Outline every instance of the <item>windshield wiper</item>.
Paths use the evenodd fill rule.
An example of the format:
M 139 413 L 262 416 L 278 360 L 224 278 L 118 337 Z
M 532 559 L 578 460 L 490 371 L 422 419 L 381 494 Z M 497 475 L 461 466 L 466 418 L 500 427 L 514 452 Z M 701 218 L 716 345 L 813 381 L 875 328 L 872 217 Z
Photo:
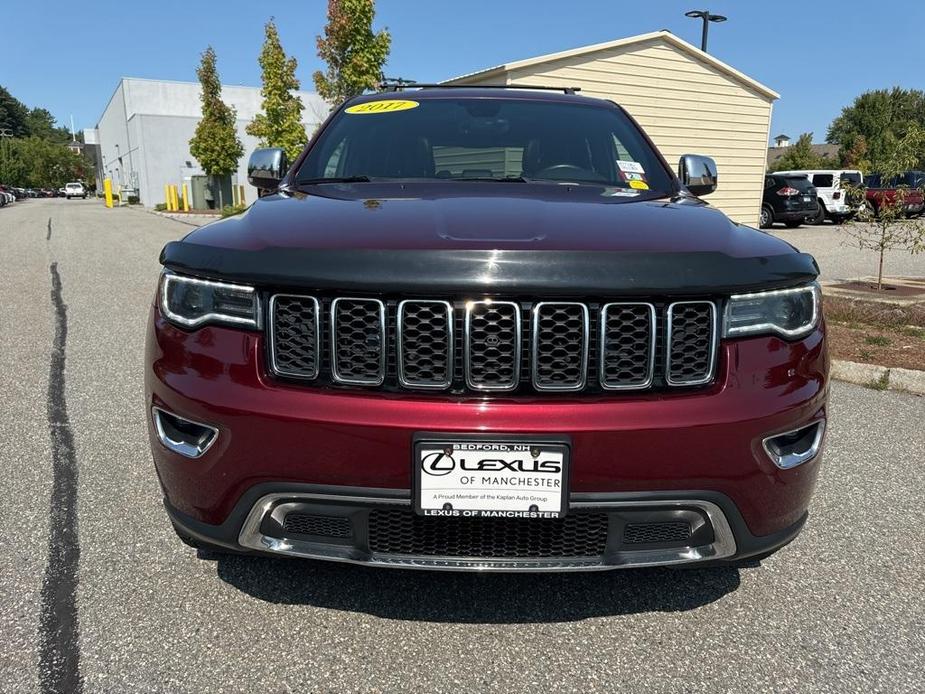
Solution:
M 440 180 L 463 181 L 468 181 L 504 182 L 523 183 L 529 182 L 529 179 L 522 176 L 508 176 L 504 177 L 454 177 Z
M 359 176 L 337 177 L 326 177 L 296 180 L 297 185 L 323 184 L 328 183 L 346 183 L 369 182 L 372 180 L 367 176 L 361 175 Z

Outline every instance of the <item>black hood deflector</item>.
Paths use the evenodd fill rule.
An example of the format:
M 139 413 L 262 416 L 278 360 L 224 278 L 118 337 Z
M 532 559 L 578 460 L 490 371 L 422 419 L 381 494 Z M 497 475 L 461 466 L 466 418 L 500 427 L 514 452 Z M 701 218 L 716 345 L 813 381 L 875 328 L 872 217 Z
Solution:
M 161 252 L 161 263 L 171 270 L 204 278 L 250 283 L 266 288 L 381 294 L 466 296 L 497 294 L 546 297 L 635 296 L 686 296 L 727 294 L 789 287 L 814 280 L 820 271 L 812 255 L 797 252 L 761 257 L 738 258 L 717 252 L 612 252 L 529 250 L 350 250 L 271 248 L 256 250 L 231 249 L 180 241 L 168 243 Z

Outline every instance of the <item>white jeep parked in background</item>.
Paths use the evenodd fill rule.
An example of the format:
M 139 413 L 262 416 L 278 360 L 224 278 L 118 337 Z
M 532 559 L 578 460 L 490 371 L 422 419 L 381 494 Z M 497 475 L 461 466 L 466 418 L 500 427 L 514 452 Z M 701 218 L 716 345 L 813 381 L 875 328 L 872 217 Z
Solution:
M 87 195 L 86 191 L 81 182 L 69 182 L 64 186 L 65 196 L 69 201 L 73 197 L 79 197 L 86 199 Z
M 774 175 L 802 175 L 807 177 L 812 185 L 816 188 L 819 206 L 816 214 L 806 220 L 811 224 L 821 224 L 826 218 L 830 219 L 836 224 L 840 224 L 851 218 L 858 212 L 859 208 L 849 204 L 843 184 L 861 186 L 864 179 L 862 172 L 858 170 L 833 170 L 805 170 L 775 171 Z

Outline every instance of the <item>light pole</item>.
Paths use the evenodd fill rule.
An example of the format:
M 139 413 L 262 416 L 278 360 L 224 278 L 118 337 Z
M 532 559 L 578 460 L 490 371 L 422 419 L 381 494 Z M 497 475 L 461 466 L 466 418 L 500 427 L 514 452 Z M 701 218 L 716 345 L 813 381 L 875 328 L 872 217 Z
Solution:
M 701 51 L 707 52 L 708 29 L 710 21 L 718 23 L 727 21 L 727 17 L 722 15 L 712 14 L 707 10 L 699 10 L 685 12 L 685 16 L 692 18 L 701 18 L 703 23 L 702 32 Z

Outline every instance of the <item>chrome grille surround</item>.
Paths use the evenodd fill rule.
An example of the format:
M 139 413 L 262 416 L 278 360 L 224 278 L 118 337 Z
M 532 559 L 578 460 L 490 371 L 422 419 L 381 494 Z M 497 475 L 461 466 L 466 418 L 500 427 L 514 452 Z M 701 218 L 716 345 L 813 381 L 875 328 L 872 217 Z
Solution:
M 606 390 L 638 390 L 650 388 L 654 382 L 657 334 L 656 310 L 654 304 L 643 302 L 617 302 L 605 304 L 601 307 L 599 345 L 599 378 L 601 387 Z M 615 366 L 621 369 L 632 368 L 631 357 L 611 354 L 609 346 L 614 339 L 607 321 L 611 313 L 617 310 L 638 311 L 637 316 L 644 315 L 648 317 L 647 339 L 649 344 L 641 354 L 637 354 L 637 362 L 641 356 L 645 359 L 645 374 L 643 378 L 635 380 L 608 377 L 608 371 L 612 368 L 607 359 L 613 357 L 619 362 Z M 621 333 L 620 338 L 625 337 L 626 333 Z M 637 336 L 629 335 L 630 340 Z
M 448 301 L 434 300 L 403 300 L 398 304 L 396 322 L 396 339 L 398 366 L 398 380 L 402 386 L 410 388 L 419 388 L 441 390 L 447 389 L 452 385 L 454 370 L 454 314 L 453 307 Z M 422 306 L 435 307 L 442 307 L 446 313 L 444 349 L 445 375 L 442 379 L 433 378 L 429 380 L 420 378 L 408 377 L 409 366 L 406 362 L 407 355 L 406 350 L 411 342 L 405 334 L 410 331 L 404 322 L 410 311 Z M 418 346 L 417 351 L 434 351 L 433 345 Z M 424 355 L 432 363 L 440 360 Z
M 589 336 L 589 311 L 586 304 L 575 302 L 539 302 L 534 306 L 532 314 L 531 373 L 533 387 L 539 391 L 576 391 L 584 389 L 586 385 L 588 369 Z M 578 349 L 569 354 L 568 345 L 557 344 L 551 339 L 541 339 L 543 330 L 555 331 L 568 342 L 578 337 Z M 577 376 L 564 380 L 558 375 L 575 371 L 575 364 L 567 364 L 561 363 L 567 359 L 575 360 L 577 356 Z M 577 309 L 580 325 L 574 325 L 575 314 L 568 316 L 569 312 Z M 556 365 L 546 365 L 540 362 L 544 358 L 560 363 Z M 556 325 L 543 325 L 549 321 L 555 321 Z M 555 319 L 543 313 L 558 315 Z M 562 321 L 566 321 L 573 324 L 568 326 Z
M 267 297 L 267 370 L 281 378 L 335 385 L 377 387 L 389 390 L 543 393 L 632 391 L 701 386 L 715 379 L 720 332 L 720 312 L 715 301 L 703 299 L 672 302 L 621 301 L 616 302 L 463 300 L 330 297 L 280 293 Z
M 711 301 L 680 301 L 669 304 L 666 311 L 667 318 L 665 347 L 666 353 L 664 370 L 666 383 L 671 386 L 690 386 L 706 384 L 713 379 L 715 366 L 718 337 L 717 305 Z M 695 336 L 691 339 L 693 330 L 703 329 L 702 322 L 697 322 L 695 316 L 692 327 L 690 323 L 692 316 L 675 315 L 681 311 L 689 314 L 698 309 L 705 310 L 709 317 L 708 342 Z M 675 362 L 686 356 L 681 351 L 693 354 L 697 361 L 703 365 L 701 369 L 692 369 L 688 363 L 680 366 L 680 379 L 675 372 Z
M 385 305 L 381 300 L 367 298 L 341 297 L 333 300 L 331 304 L 331 370 L 333 380 L 340 383 L 354 385 L 381 385 L 385 379 L 388 345 L 386 335 L 386 316 Z M 368 353 L 363 359 L 366 363 L 364 369 L 369 375 L 352 375 L 341 370 L 341 367 L 346 366 L 350 369 L 357 369 L 349 363 L 340 363 L 342 356 L 338 344 L 344 336 L 340 322 L 339 307 L 345 304 L 350 307 L 343 310 L 353 313 L 357 306 L 370 305 L 375 307 L 378 323 L 375 334 L 355 322 L 364 320 L 364 316 L 358 315 L 349 318 L 356 324 L 348 329 L 355 334 L 362 334 L 367 344 L 358 347 Z M 374 360 L 369 353 L 374 352 L 368 343 L 374 337 L 378 338 L 378 357 Z M 369 368 L 374 362 L 378 364 L 374 371 Z
M 464 337 L 464 369 L 467 386 L 472 389 L 482 391 L 511 391 L 516 389 L 520 383 L 522 328 L 520 304 L 509 301 L 482 300 L 467 302 L 465 312 Z M 506 379 L 496 379 L 493 383 L 488 380 L 489 374 L 510 371 L 510 376 Z M 511 311 L 508 317 L 500 316 L 492 319 L 485 317 L 492 313 L 498 314 L 501 307 L 509 307 Z M 490 360 L 497 364 L 493 369 L 487 365 Z M 508 355 L 500 349 L 505 347 L 511 351 Z M 497 345 L 489 341 L 493 337 L 498 339 Z M 479 338 L 480 333 L 486 333 L 484 341 Z M 485 344 L 479 344 L 473 345 L 477 340 Z M 510 338 L 506 340 L 506 334 L 510 334 Z
M 321 308 L 317 298 L 310 296 L 287 294 L 275 294 L 269 300 L 269 338 L 271 346 L 269 353 L 270 368 L 276 374 L 289 377 L 309 380 L 317 378 L 320 370 L 321 352 Z M 293 305 L 303 307 L 299 310 L 304 311 L 304 305 L 308 304 L 312 313 L 312 335 L 304 335 L 294 336 L 297 343 L 293 348 L 298 349 L 307 342 L 311 344 L 311 351 L 302 349 L 304 356 L 293 355 L 288 365 L 280 362 L 287 358 L 280 359 L 280 350 L 276 347 L 279 343 L 288 341 L 277 339 L 284 337 L 287 330 L 295 330 L 291 327 L 279 325 L 280 319 L 279 314 L 290 300 Z M 303 369 L 296 368 L 299 360 L 309 362 Z M 291 336 L 288 342 L 294 341 Z

